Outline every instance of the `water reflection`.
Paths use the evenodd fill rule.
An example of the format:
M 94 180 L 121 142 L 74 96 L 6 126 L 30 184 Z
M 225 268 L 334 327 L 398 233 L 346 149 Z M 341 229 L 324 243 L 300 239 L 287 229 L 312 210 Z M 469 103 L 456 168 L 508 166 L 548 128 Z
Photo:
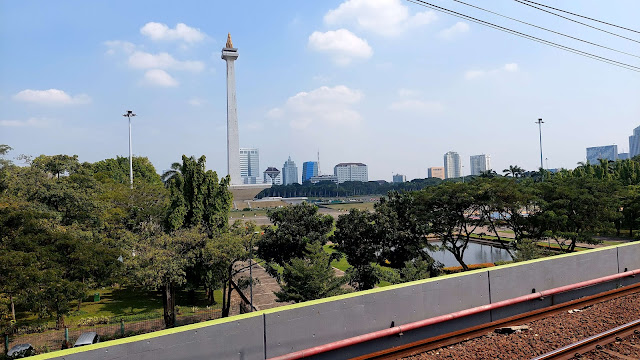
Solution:
M 464 255 L 463 259 L 467 265 L 482 263 L 494 263 L 497 261 L 508 261 L 513 260 L 506 250 L 488 245 L 471 242 L 470 241 Z M 460 266 L 459 262 L 455 258 L 451 253 L 445 250 L 440 250 L 438 251 L 429 251 L 430 255 L 436 260 L 444 264 L 445 267 Z M 440 244 L 434 241 L 433 245 L 438 245 Z

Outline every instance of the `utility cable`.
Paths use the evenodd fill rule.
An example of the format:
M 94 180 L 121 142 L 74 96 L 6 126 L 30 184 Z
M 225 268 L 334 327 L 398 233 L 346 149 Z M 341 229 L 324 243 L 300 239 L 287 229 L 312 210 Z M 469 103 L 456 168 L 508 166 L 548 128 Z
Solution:
M 485 26 L 517 36 L 521 37 L 566 51 L 570 52 L 612 65 L 636 72 L 640 72 L 640 67 L 620 62 L 562 45 L 526 34 L 500 26 L 466 15 L 444 8 L 428 3 L 422 0 L 406 0 L 412 3 L 438 11 L 476 23 Z
M 558 11 L 570 14 L 574 16 L 584 18 L 593 21 L 605 24 L 611 26 L 623 29 L 629 31 L 637 33 L 640 33 L 640 31 L 635 30 L 621 26 L 610 23 L 592 18 L 574 13 L 546 5 L 532 1 L 528 0 L 524 0 L 524 1 L 548 8 Z
M 588 27 L 618 37 L 638 43 L 640 43 L 640 41 L 627 37 L 608 31 L 588 24 L 572 19 L 556 13 L 519 0 L 513 0 L 519 3 L 536 9 L 556 16 Z
M 585 40 L 562 33 L 520 20 L 515 18 L 500 14 L 496 12 L 479 7 L 459 0 L 451 0 L 453 1 L 493 14 L 502 17 L 530 26 L 540 29 L 575 40 L 589 44 L 595 46 L 638 58 L 640 58 L 640 56 L 619 50 Z

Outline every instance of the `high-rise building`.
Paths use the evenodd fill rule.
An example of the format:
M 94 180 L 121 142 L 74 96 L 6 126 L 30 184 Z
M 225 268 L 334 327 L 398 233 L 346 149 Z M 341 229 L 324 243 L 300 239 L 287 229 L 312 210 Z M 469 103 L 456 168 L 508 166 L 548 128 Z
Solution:
M 242 178 L 244 184 L 254 184 L 259 183 L 258 179 L 260 174 L 259 169 L 259 149 L 255 148 L 240 148 L 239 152 L 240 156 L 240 174 Z
M 629 157 L 632 158 L 636 156 L 640 155 L 640 126 L 633 130 L 633 134 L 629 138 Z
M 310 180 L 313 176 L 318 176 L 318 167 L 319 163 L 316 161 L 308 161 L 303 163 L 302 177 L 302 181 L 303 183 Z
M 278 185 L 282 185 L 282 175 L 281 171 L 274 167 L 269 167 L 263 172 L 264 176 L 263 179 L 263 183 L 267 184 Z
M 600 159 L 612 161 L 616 161 L 618 158 L 618 152 L 617 145 L 610 145 L 606 146 L 590 147 L 586 149 L 587 162 L 594 164 L 598 164 Z
M 458 153 L 453 151 L 448 151 L 444 156 L 444 160 L 445 178 L 448 179 L 453 178 L 457 178 L 461 177 L 461 166 L 460 157 Z
M 626 160 L 630 159 L 630 154 L 628 153 L 619 153 L 618 155 L 618 159 L 621 160 Z
M 393 183 L 401 183 L 406 182 L 406 176 L 404 175 L 398 174 L 394 174 L 392 180 L 393 178 Z
M 445 179 L 445 168 L 443 167 L 431 167 L 429 168 L 428 169 L 428 177 L 431 178 L 439 178 L 443 180 Z
M 283 185 L 287 185 L 299 182 L 298 174 L 298 170 L 295 162 L 291 160 L 290 155 L 288 159 L 284 164 L 282 171 L 282 175 Z
M 334 166 L 334 175 L 338 178 L 338 182 L 341 183 L 348 181 L 357 181 L 368 182 L 368 172 L 367 165 L 360 163 L 340 163 Z
M 486 172 L 487 170 L 491 170 L 490 159 L 490 155 L 481 154 L 483 155 L 474 155 L 470 157 L 470 165 L 471 175 L 479 175 L 483 172 Z

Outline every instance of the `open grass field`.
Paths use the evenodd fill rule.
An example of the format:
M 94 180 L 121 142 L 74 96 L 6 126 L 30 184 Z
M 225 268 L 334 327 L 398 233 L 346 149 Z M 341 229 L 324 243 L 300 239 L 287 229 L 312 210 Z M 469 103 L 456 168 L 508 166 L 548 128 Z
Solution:
M 323 208 L 324 207 L 335 210 L 349 211 L 350 209 L 354 209 L 372 211 L 374 210 L 374 203 L 372 202 L 365 202 L 361 203 L 353 203 L 337 204 L 323 205 Z
M 108 287 L 89 291 L 86 298 L 82 302 L 79 311 L 76 303 L 72 312 L 65 318 L 65 322 L 75 322 L 83 318 L 94 317 L 101 317 L 138 316 L 146 318 L 162 317 L 162 300 L 159 292 L 125 288 L 112 288 Z M 190 299 L 187 292 L 182 291 L 177 294 L 176 304 L 180 309 L 181 314 L 191 314 L 198 308 L 206 308 L 208 304 L 203 291 L 195 291 L 195 299 Z M 18 312 L 16 315 L 19 326 L 42 321 L 34 313 Z M 215 290 L 214 295 L 217 304 L 211 305 L 210 309 L 221 308 L 222 294 L 221 290 Z M 94 302 L 94 293 L 100 293 L 100 301 Z

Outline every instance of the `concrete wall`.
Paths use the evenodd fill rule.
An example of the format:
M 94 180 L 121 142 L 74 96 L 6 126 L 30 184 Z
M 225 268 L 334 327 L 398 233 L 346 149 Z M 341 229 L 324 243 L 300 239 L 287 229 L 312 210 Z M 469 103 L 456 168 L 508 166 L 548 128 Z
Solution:
M 79 349 L 72 349 L 39 356 L 35 359 L 117 359 L 128 358 L 162 360 L 169 359 L 240 359 L 244 360 L 263 359 L 407 323 L 582 281 L 640 268 L 640 242 L 626 245 L 582 252 L 414 282 L 277 308 L 108 342 Z M 408 343 L 558 303 L 640 281 L 637 277 L 586 288 L 445 323 L 349 348 L 318 356 L 317 359 L 344 359 L 389 347 Z

